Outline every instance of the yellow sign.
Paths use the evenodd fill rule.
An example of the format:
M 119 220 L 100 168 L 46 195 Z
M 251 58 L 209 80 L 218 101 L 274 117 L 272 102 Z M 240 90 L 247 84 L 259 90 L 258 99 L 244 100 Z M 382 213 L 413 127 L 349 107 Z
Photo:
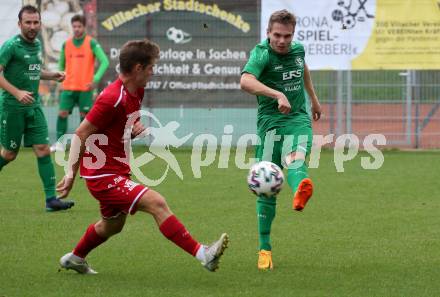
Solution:
M 138 4 L 132 9 L 117 12 L 104 20 L 101 24 L 106 30 L 111 31 L 128 22 L 136 18 L 162 11 L 170 12 L 171 11 L 183 11 L 194 12 L 211 16 L 226 22 L 245 33 L 249 32 L 250 28 L 250 24 L 244 21 L 241 15 L 232 13 L 219 8 L 217 4 L 206 4 L 202 2 L 191 0 L 186 1 L 170 0 L 163 0 L 163 2 L 155 2 L 144 5 L 145 4 Z
M 388 0 L 377 0 L 376 17 L 374 27 L 371 35 L 365 48 L 359 56 L 352 60 L 352 69 L 440 69 L 440 10 L 439 1 L 435 0 L 392 1 Z

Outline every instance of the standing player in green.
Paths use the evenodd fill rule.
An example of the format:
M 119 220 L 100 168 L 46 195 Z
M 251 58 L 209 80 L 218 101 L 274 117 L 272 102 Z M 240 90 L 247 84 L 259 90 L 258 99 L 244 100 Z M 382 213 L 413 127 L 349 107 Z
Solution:
M 308 175 L 305 160 L 311 150 L 312 136 L 311 119 L 306 107 L 306 90 L 311 102 L 311 109 L 314 120 L 319 120 L 321 113 L 321 108 L 313 87 L 310 73 L 304 59 L 305 53 L 303 45 L 297 42 L 292 42 L 296 23 L 295 16 L 286 10 L 273 12 L 270 18 L 267 31 L 268 38 L 253 49 L 249 60 L 242 71 L 241 88 L 247 92 L 257 96 L 258 104 L 258 113 L 257 128 L 261 142 L 256 149 L 256 156 L 259 160 L 270 161 L 280 166 L 287 167 L 287 181 L 294 194 L 293 203 L 293 208 L 298 211 L 302 210 L 313 193 L 313 185 Z M 268 198 L 262 196 L 257 199 L 257 209 L 259 240 L 259 250 L 258 268 L 262 270 L 273 269 L 270 235 L 272 222 L 275 216 L 276 204 L 276 197 Z
M 66 70 L 66 78 L 62 84 L 63 90 L 61 94 L 59 112 L 56 129 L 57 129 L 57 140 L 67 132 L 68 121 L 68 117 L 71 113 L 75 105 L 79 105 L 80 117 L 81 123 L 93 104 L 93 91 L 97 86 L 103 76 L 109 65 L 109 61 L 104 51 L 97 41 L 86 33 L 86 18 L 82 15 L 74 15 L 71 20 L 73 32 L 73 37 L 69 39 L 64 43 L 60 54 L 59 65 L 60 72 Z M 64 147 L 58 142 L 51 146 L 51 151 L 63 151 Z M 95 57 L 99 62 L 99 68 L 94 75 Z
M 4 43 L 0 51 L 0 81 L 2 109 L 0 120 L 1 127 L 0 132 L 0 142 L 2 147 L 0 155 L 0 170 L 7 164 L 16 158 L 24 136 L 24 146 L 32 147 L 37 157 L 39 174 L 42 181 L 46 198 L 46 210 L 53 211 L 68 209 L 75 204 L 71 201 L 62 201 L 57 198 L 55 192 L 55 173 L 50 154 L 47 123 L 41 106 L 38 91 L 40 79 L 62 81 L 65 76 L 63 72 L 49 72 L 42 70 L 42 63 L 41 44 L 37 37 L 41 27 L 41 19 L 39 11 L 33 6 L 27 5 L 21 9 L 18 16 L 19 20 L 18 24 L 22 34 L 15 36 Z

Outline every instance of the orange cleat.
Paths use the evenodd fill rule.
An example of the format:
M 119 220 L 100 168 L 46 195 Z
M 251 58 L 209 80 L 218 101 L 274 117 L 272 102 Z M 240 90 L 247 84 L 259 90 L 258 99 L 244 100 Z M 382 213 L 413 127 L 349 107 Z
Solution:
M 293 200 L 293 209 L 297 211 L 302 211 L 313 193 L 313 184 L 310 178 L 306 178 L 301 181 L 301 182 L 298 187 L 298 189 L 295 194 Z
M 259 252 L 258 265 L 258 269 L 261 271 L 272 270 L 273 268 L 272 255 L 271 251 L 261 250 Z

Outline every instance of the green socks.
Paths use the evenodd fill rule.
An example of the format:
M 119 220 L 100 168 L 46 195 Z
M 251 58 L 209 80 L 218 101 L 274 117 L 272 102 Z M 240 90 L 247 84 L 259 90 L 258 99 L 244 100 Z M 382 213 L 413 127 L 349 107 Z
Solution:
M 276 209 L 276 198 L 266 198 L 262 196 L 257 198 L 257 207 L 256 205 L 258 223 L 259 245 L 259 250 L 264 250 L 271 251 L 270 236 L 272 222 L 275 217 Z
M 293 192 L 294 193 L 296 192 L 298 187 L 300 183 L 303 179 L 308 177 L 308 171 L 307 166 L 304 160 L 295 160 L 295 161 L 291 163 L 288 167 L 287 177 L 287 181 Z
M 257 197 L 257 205 L 256 205 L 258 225 L 259 243 L 259 250 L 264 250 L 271 251 L 270 236 L 272 222 L 275 217 L 276 211 L 276 198 L 266 198 L 263 196 Z M 303 179 L 308 177 L 308 170 L 305 161 L 301 160 L 297 160 L 292 163 L 288 166 L 287 181 L 293 192 L 296 192 L 298 186 Z
M 41 180 L 42 180 L 46 197 L 47 198 L 55 197 L 56 196 L 55 189 L 55 173 L 53 164 L 50 155 L 42 157 L 38 158 L 37 157 L 38 165 L 38 169 Z
M 67 132 L 68 120 L 67 116 L 66 118 L 65 118 L 58 116 L 57 121 L 56 127 L 57 133 L 57 140 Z
M 7 160 L 5 160 L 0 154 L 0 172 L 4 166 L 9 163 Z

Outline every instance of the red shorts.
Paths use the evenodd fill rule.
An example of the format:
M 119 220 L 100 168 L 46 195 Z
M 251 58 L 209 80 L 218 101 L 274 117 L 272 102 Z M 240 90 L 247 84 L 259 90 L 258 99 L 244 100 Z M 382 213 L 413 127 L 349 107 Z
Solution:
M 136 204 L 140 198 L 149 188 L 130 180 L 128 176 L 111 175 L 94 179 L 86 178 L 86 183 L 89 190 L 93 197 L 99 201 L 101 214 L 103 218 L 108 218 L 117 217 L 120 213 L 129 214 L 134 214 L 137 210 Z

